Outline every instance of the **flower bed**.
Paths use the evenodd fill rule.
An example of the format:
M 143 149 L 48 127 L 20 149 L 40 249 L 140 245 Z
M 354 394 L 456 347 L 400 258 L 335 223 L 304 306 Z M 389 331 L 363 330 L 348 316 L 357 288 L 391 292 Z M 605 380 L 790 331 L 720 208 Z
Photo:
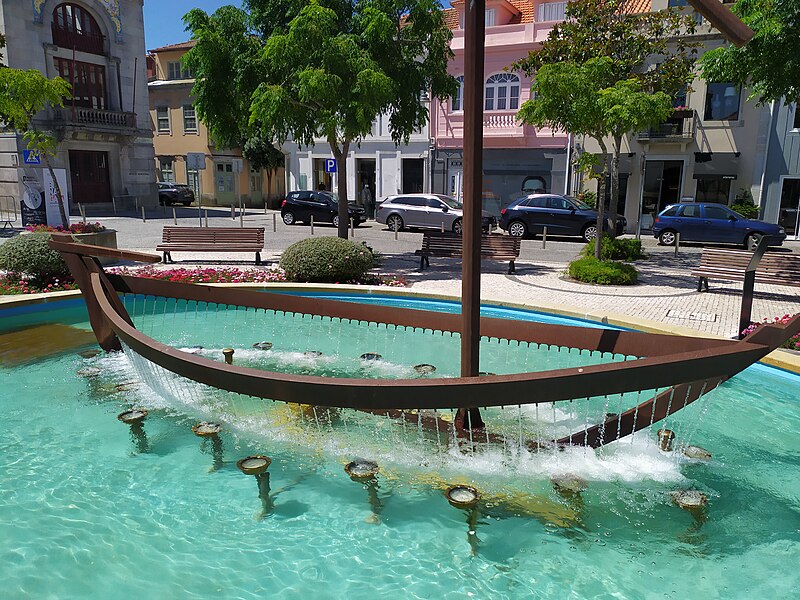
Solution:
M 764 324 L 773 323 L 778 323 L 785 324 L 794 316 L 787 314 L 781 317 L 775 317 L 772 321 L 766 319 L 762 322 L 753 323 L 741 333 L 746 336 L 756 330 Z M 800 333 L 785 342 L 781 347 L 792 350 L 800 351 Z
M 69 229 L 62 226 L 34 225 L 25 226 L 25 230 L 31 232 L 56 232 L 63 233 L 84 234 L 97 233 L 106 231 L 106 227 L 98 222 L 92 223 L 87 223 L 80 222 L 69 225 Z
M 2 275 L 0 278 L 0 295 L 14 295 L 73 290 L 78 288 L 77 284 L 70 278 L 53 279 L 45 283 L 40 283 L 28 280 L 12 275 Z
M 244 270 L 236 268 L 183 268 L 161 269 L 150 266 L 139 268 L 130 268 L 124 267 L 107 269 L 107 272 L 114 274 L 135 276 L 184 283 L 254 283 L 283 282 L 287 280 L 283 270 Z

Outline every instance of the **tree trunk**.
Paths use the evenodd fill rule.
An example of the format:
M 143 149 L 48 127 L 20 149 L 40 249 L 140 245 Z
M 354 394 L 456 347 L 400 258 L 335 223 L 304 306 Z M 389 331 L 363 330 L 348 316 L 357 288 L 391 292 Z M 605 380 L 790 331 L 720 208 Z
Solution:
M 337 168 L 338 186 L 337 184 L 339 221 L 338 228 L 338 237 L 344 239 L 348 239 L 349 235 L 349 218 L 348 211 L 347 178 L 346 160 L 349 152 L 349 140 L 343 141 L 341 150 L 337 142 L 329 140 L 330 146 L 333 154 L 337 161 Z
M 617 221 L 619 177 L 619 167 L 621 147 L 621 137 L 615 137 L 611 162 L 610 191 L 610 201 L 608 214 L 611 225 L 611 229 L 609 232 L 612 238 L 616 238 L 617 225 Z
M 605 216 L 604 211 L 605 199 L 604 197 L 605 179 L 608 172 L 608 154 L 606 145 L 601 137 L 598 141 L 601 147 L 603 155 L 603 170 L 601 175 L 603 184 L 598 191 L 597 212 L 598 213 L 596 226 L 597 228 L 597 234 L 595 240 L 595 256 L 599 261 L 601 258 L 601 240 L 604 229 L 604 222 Z
M 51 176 L 58 201 L 59 214 L 62 222 L 62 226 L 66 229 L 68 229 L 70 225 L 69 220 L 64 207 L 63 197 L 61 189 L 55 174 L 54 170 L 46 153 L 42 152 L 41 154 L 44 159 L 45 165 Z

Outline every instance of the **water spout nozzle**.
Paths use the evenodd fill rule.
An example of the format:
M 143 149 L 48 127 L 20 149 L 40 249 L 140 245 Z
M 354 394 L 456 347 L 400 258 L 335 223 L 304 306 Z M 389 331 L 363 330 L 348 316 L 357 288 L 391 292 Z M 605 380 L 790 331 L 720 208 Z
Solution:
M 233 362 L 234 349 L 230 348 L 226 348 L 222 350 L 225 360 L 226 363 L 230 365 L 234 363 Z

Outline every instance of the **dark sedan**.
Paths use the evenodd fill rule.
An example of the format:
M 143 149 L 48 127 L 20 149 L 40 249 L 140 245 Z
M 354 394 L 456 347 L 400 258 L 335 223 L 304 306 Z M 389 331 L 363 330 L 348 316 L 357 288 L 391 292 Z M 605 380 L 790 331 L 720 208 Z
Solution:
M 531 194 L 513 202 L 501 210 L 500 227 L 514 237 L 524 237 L 529 234 L 541 233 L 546 226 L 549 235 L 580 236 L 587 242 L 595 238 L 597 233 L 597 211 L 576 198 L 551 194 Z M 617 235 L 623 233 L 626 222 L 625 217 L 617 216 Z
M 194 202 L 195 198 L 193 190 L 189 186 L 178 184 L 171 182 L 158 182 L 159 202 L 162 206 L 176 204 L 181 204 L 187 207 Z
M 753 249 L 764 236 L 768 236 L 770 245 L 781 246 L 786 237 L 784 228 L 775 224 L 746 218 L 724 205 L 712 203 L 682 203 L 668 206 L 654 219 L 652 232 L 662 245 L 675 245 L 678 233 L 681 241 L 724 243 L 742 245 L 747 249 Z
M 282 220 L 288 225 L 293 225 L 299 222 L 310 223 L 312 216 L 315 223 L 331 223 L 337 228 L 339 223 L 338 204 L 337 198 L 332 192 L 314 191 L 291 191 L 281 205 Z M 365 209 L 350 202 L 348 206 L 348 217 L 357 226 L 366 220 Z

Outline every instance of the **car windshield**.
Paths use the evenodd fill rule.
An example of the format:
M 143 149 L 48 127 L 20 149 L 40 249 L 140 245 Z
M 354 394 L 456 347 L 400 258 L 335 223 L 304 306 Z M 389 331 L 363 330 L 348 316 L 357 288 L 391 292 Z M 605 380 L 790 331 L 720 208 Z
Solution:
M 450 196 L 442 195 L 436 195 L 437 198 L 443 202 L 448 205 L 449 208 L 461 210 L 462 208 L 462 203 Z
M 338 202 L 338 197 L 335 193 L 325 191 L 327 192 L 320 192 L 320 195 L 324 197 L 331 202 L 335 204 L 339 203 Z
M 593 210 L 592 207 L 580 200 L 574 197 L 569 196 L 568 198 L 570 202 L 571 202 L 576 205 L 578 209 L 585 210 Z

